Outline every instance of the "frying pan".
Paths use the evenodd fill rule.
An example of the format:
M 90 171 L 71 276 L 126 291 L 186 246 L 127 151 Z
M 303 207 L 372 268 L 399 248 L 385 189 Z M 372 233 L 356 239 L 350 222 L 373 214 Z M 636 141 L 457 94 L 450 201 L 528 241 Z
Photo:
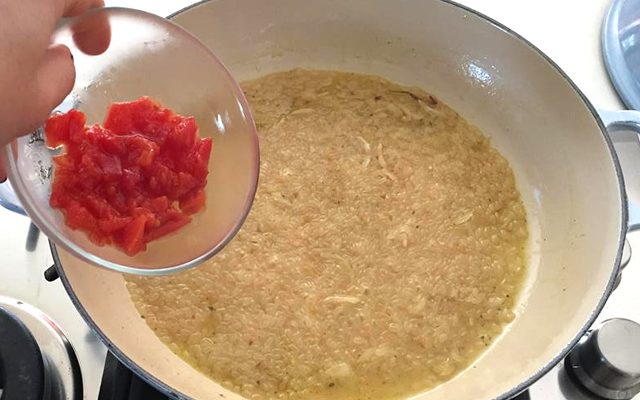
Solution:
M 510 161 L 528 213 L 530 228 L 530 257 L 527 280 L 515 311 L 517 317 L 474 364 L 449 381 L 417 397 L 421 400 L 506 399 L 520 392 L 560 361 L 593 322 L 611 291 L 618 272 L 624 239 L 628 228 L 627 204 L 621 170 L 606 127 L 638 129 L 640 118 L 633 112 L 603 113 L 602 118 L 569 78 L 546 56 L 521 37 L 500 24 L 465 7 L 443 0 L 318 0 L 310 2 L 291 0 L 221 0 L 199 3 L 172 16 L 173 20 L 195 34 L 224 61 L 238 80 L 294 68 L 332 69 L 377 74 L 402 84 L 421 87 L 437 96 L 490 136 L 493 145 Z M 176 398 L 211 399 L 236 399 L 241 398 L 189 366 L 158 339 L 136 312 L 120 274 L 92 267 L 53 247 L 58 272 L 77 309 L 119 359 L 151 383 Z

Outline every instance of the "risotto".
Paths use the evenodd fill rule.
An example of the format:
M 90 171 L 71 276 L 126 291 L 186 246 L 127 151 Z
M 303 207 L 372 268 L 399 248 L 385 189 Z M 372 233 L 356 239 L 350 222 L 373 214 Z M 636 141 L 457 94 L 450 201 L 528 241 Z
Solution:
M 250 215 L 239 235 L 216 257 L 197 269 L 166 277 L 127 277 L 128 289 L 143 319 L 171 349 L 212 379 L 250 399 L 403 399 L 446 381 L 471 364 L 514 317 L 513 310 L 526 270 L 527 217 L 508 162 L 491 146 L 487 138 L 439 100 L 421 90 L 403 87 L 377 77 L 343 72 L 295 70 L 266 76 L 243 84 L 260 132 L 262 165 L 259 189 Z

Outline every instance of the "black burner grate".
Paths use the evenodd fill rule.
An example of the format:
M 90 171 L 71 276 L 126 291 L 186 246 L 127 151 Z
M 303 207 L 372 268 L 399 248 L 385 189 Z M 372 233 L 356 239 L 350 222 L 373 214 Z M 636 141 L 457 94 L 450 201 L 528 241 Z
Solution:
M 0 307 L 0 387 L 2 391 L 2 400 L 42 400 L 45 386 L 44 366 L 41 352 L 37 342 L 24 324 L 10 312 Z
M 98 400 L 169 400 L 170 398 L 161 393 L 135 374 L 125 366 L 114 356 L 109 351 L 107 354 Z

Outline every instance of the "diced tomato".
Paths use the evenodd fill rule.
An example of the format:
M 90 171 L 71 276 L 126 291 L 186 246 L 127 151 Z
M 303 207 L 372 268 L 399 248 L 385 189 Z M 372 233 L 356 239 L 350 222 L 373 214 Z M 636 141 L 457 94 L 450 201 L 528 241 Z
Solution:
M 147 97 L 143 97 L 134 102 L 114 103 L 110 108 L 105 119 L 103 126 L 117 135 L 127 135 L 135 133 L 143 134 L 161 143 L 173 127 L 174 123 L 173 119 L 176 115 L 170 110 L 164 108 Z
M 187 173 L 183 172 L 179 172 L 177 175 L 175 191 L 174 193 L 176 197 L 180 198 L 191 191 L 200 187 L 198 179 L 191 175 Z
M 180 201 L 180 210 L 186 214 L 194 214 L 200 211 L 204 208 L 206 197 L 204 190 L 200 189 L 193 192 L 183 197 Z
M 101 232 L 105 234 L 111 234 L 120 230 L 128 226 L 132 221 L 133 217 L 113 217 L 115 218 L 99 220 L 98 225 Z
M 140 186 L 144 179 L 142 172 L 136 168 L 127 168 L 123 170 L 121 178 L 119 183 L 121 187 L 120 189 L 130 193 L 135 192 L 136 188 L 140 188 Z
M 189 223 L 192 220 L 188 217 L 183 216 L 183 218 L 168 221 L 159 227 L 154 229 L 149 230 L 145 236 L 145 240 L 148 242 L 159 238 L 165 236 L 178 230 Z
M 144 239 L 144 235 L 147 219 L 145 215 L 141 215 L 136 217 L 122 229 L 119 242 L 125 252 L 129 255 L 133 255 L 145 249 L 146 245 Z
M 151 140 L 141 135 L 128 136 L 126 141 L 127 143 L 128 158 L 130 163 L 136 165 L 143 167 L 147 167 L 151 165 L 157 155 L 159 149 L 158 145 Z
M 183 118 L 178 121 L 173 129 L 168 133 L 166 141 L 168 145 L 173 146 L 176 150 L 185 149 L 191 149 L 199 138 L 198 135 L 198 129 L 194 117 Z
M 198 179 L 205 179 L 208 174 L 208 165 L 211 152 L 213 144 L 211 138 L 207 138 L 199 141 L 193 148 L 192 153 L 190 157 L 190 163 L 189 168 L 194 177 Z
M 97 227 L 97 220 L 87 208 L 82 206 L 76 201 L 71 201 L 65 209 L 66 224 L 73 229 L 79 229 L 91 232 L 95 231 Z
M 157 197 L 149 200 L 148 202 L 148 206 L 147 207 L 152 211 L 156 213 L 160 213 L 166 211 L 169 207 L 169 200 L 167 196 L 160 196 L 162 197 Z
M 68 227 L 82 230 L 98 245 L 115 244 L 130 256 L 144 250 L 148 242 L 176 231 L 191 221 L 189 216 L 204 208 L 209 159 L 212 147 L 211 139 L 200 139 L 195 118 L 179 115 L 145 97 L 132 102 L 116 103 L 111 106 L 102 125 L 87 126 L 84 114 L 75 110 L 50 117 L 44 128 L 49 146 L 65 145 L 65 154 L 54 157 L 54 175 L 49 205 L 62 210 Z
M 64 114 L 55 114 L 48 119 L 45 124 L 45 132 L 49 146 L 54 148 L 64 144 L 68 141 L 77 139 L 84 130 L 86 119 L 84 114 L 76 110 L 71 110 Z
M 118 135 L 124 135 L 134 133 L 142 133 L 146 126 L 151 115 L 161 108 L 148 98 L 143 98 L 131 103 L 127 102 L 115 103 L 110 106 L 103 124 L 104 128 L 109 130 Z
M 88 196 L 83 199 L 83 203 L 88 210 L 97 218 L 102 220 L 107 219 L 111 219 L 117 215 L 117 211 L 108 203 L 106 199 L 95 196 Z

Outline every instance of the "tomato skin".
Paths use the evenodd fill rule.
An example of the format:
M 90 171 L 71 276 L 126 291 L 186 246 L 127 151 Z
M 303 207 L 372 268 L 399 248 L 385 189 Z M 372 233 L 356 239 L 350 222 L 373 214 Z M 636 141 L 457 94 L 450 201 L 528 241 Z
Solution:
M 103 124 L 87 126 L 85 114 L 76 110 L 50 116 L 45 125 L 46 140 L 50 147 L 64 146 L 66 153 L 54 157 L 54 174 L 50 199 L 50 205 L 61 210 L 69 227 L 84 231 L 93 242 L 99 245 L 114 244 L 127 254 L 132 256 L 146 249 L 147 243 L 179 230 L 191 221 L 190 216 L 204 209 L 206 201 L 205 188 L 207 181 L 209 159 L 212 148 L 211 138 L 200 139 L 195 118 L 179 115 L 146 97 L 131 102 L 115 103 L 110 106 Z

